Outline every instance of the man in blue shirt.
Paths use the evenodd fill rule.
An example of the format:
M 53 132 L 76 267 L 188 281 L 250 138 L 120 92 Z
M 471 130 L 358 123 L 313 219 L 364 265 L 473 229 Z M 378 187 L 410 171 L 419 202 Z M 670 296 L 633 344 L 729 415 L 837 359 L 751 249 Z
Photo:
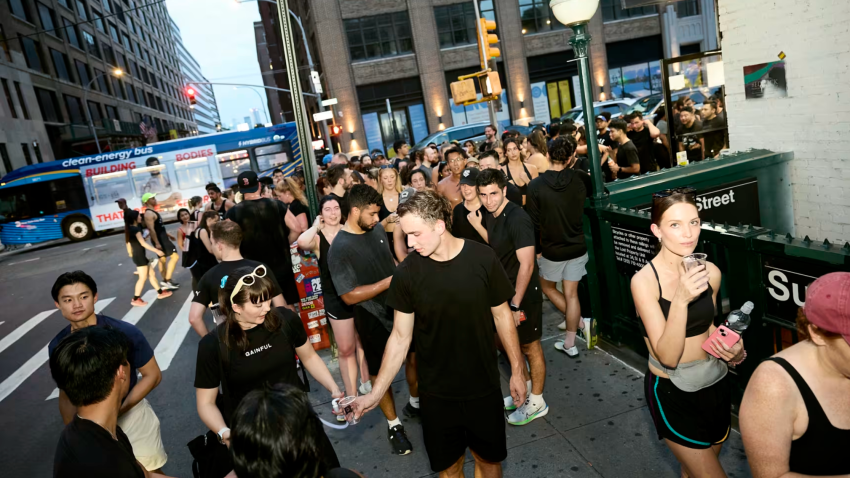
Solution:
M 95 315 L 94 308 L 97 298 L 97 286 L 93 279 L 82 270 L 61 274 L 54 284 L 51 292 L 56 306 L 70 323 L 48 344 L 48 351 L 51 356 L 62 339 L 78 330 L 93 326 L 114 329 L 125 334 L 131 345 L 128 354 L 130 369 L 129 389 L 119 411 L 118 424 L 130 440 L 136 458 L 148 471 L 157 472 L 168 461 L 161 439 L 159 421 L 145 397 L 161 382 L 161 372 L 154 356 L 153 350 L 140 330 L 131 324 L 102 315 Z M 70 424 L 78 410 L 60 388 L 59 407 L 64 424 Z M 141 378 L 137 378 L 137 372 L 141 374 Z

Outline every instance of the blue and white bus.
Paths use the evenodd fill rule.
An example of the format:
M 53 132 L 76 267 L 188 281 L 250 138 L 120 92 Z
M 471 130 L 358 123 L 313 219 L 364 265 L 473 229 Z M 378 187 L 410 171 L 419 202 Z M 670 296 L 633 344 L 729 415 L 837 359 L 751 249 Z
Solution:
M 270 176 L 275 168 L 281 168 L 288 177 L 302 166 L 303 162 L 294 122 L 241 132 L 226 132 L 156 143 L 147 146 L 26 166 L 10 173 L 0 179 L 0 242 L 7 244 L 37 243 L 67 237 L 74 241 L 89 239 L 98 231 L 123 228 L 123 213 L 114 201 L 120 198 L 126 199 L 129 208 L 142 211 L 141 196 L 148 192 L 158 193 L 158 209 L 165 219 L 173 219 L 178 209 L 186 206 L 191 197 L 200 196 L 209 201 L 204 186 L 213 181 L 223 188 L 230 187 L 242 171 L 254 170 L 261 176 Z

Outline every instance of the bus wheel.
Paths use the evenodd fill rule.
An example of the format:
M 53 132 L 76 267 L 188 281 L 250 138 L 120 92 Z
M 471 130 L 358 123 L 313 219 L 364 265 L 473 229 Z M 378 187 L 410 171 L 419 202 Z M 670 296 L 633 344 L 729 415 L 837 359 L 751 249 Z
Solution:
M 64 235 L 74 242 L 76 242 L 91 239 L 94 235 L 94 230 L 89 220 L 82 216 L 76 216 L 66 219 L 64 226 Z

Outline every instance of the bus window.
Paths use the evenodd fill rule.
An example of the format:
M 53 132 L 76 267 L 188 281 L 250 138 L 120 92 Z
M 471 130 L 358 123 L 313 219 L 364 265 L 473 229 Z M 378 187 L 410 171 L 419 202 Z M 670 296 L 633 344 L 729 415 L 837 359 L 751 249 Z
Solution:
M 0 222 L 9 222 L 27 219 L 31 217 L 29 197 L 32 189 L 30 185 L 17 187 L 0 190 Z
M 179 189 L 202 188 L 212 181 L 209 165 L 209 158 L 204 157 L 195 159 L 175 162 L 175 171 Z
M 165 165 L 156 165 L 141 168 L 133 169 L 132 172 L 137 191 L 139 197 L 146 193 L 166 193 L 172 190 L 168 172 Z
M 120 198 L 124 198 L 133 197 L 133 189 L 130 183 L 127 171 L 118 172 L 96 175 L 91 178 L 93 202 L 99 205 L 107 205 Z
M 236 177 L 242 172 L 251 170 L 249 155 L 248 150 L 240 150 L 216 155 L 219 166 L 225 187 L 229 187 L 236 182 Z
M 255 154 L 260 172 L 264 172 L 282 167 L 284 165 L 289 162 L 288 156 L 282 143 L 274 145 L 263 147 L 257 147 L 255 150 Z

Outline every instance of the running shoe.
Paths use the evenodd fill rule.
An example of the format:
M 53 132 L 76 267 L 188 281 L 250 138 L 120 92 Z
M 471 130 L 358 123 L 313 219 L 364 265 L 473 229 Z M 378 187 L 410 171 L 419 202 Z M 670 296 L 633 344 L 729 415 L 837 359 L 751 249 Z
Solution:
M 164 289 L 163 288 L 162 292 L 157 295 L 157 299 L 164 299 L 172 296 L 173 294 L 170 290 Z
M 421 413 L 420 409 L 415 407 L 408 402 L 402 410 L 404 415 L 409 418 L 420 418 Z
M 161 285 L 163 289 L 168 289 L 175 290 L 179 288 L 179 284 L 175 282 L 171 281 L 161 281 Z
M 548 415 L 548 406 L 542 398 L 540 403 L 531 403 L 531 398 L 529 397 L 524 404 L 508 416 L 507 420 L 509 424 L 517 426 L 525 425 L 536 419 Z
M 371 380 L 365 382 L 361 382 L 359 389 L 359 391 L 361 395 L 365 395 L 371 392 L 372 391 L 372 387 Z
M 131 303 L 132 306 L 139 307 L 146 306 L 148 303 L 140 298 L 139 298 L 132 300 Z
M 504 410 L 507 411 L 511 412 L 517 409 L 517 407 L 514 403 L 513 398 L 512 396 L 508 396 L 503 398 L 504 406 Z
M 569 348 L 564 349 L 564 341 L 560 340 L 555 342 L 554 346 L 556 349 L 561 351 L 568 355 L 571 358 L 577 358 L 579 354 L 578 349 L 575 345 Z
M 388 439 L 393 449 L 393 454 L 400 455 L 405 455 L 410 454 L 413 450 L 412 445 L 405 433 L 403 425 L 397 425 L 388 429 Z

